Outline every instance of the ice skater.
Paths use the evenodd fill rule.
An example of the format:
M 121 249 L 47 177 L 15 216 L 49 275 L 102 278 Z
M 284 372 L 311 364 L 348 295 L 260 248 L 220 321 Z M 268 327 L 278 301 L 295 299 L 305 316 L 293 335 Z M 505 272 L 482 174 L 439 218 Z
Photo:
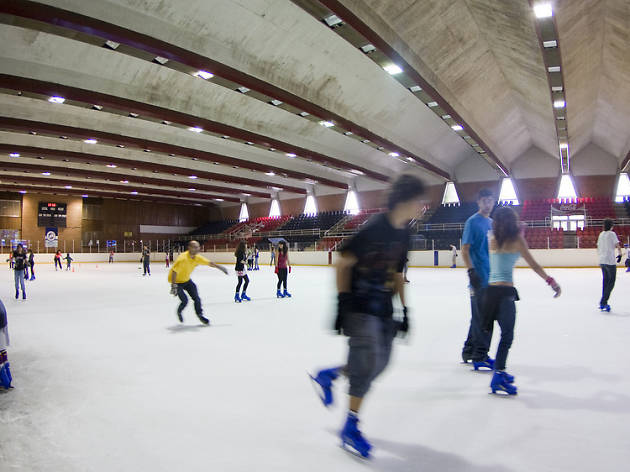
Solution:
M 30 268 L 30 281 L 34 281 L 36 279 L 34 271 L 34 265 L 35 263 L 34 258 L 34 254 L 32 248 L 29 248 L 28 253 L 28 264 Z
M 165 262 L 166 268 L 169 268 L 170 264 L 169 255 L 167 252 L 165 255 Z
M 7 261 L 9 264 L 9 270 L 12 270 L 14 266 L 14 264 L 13 255 L 11 251 L 9 254 L 9 259 L 7 259 Z
M 147 246 L 143 246 L 142 257 L 142 262 L 144 273 L 143 271 L 143 276 L 149 275 L 150 276 L 151 275 L 150 268 L 150 251 Z
M 58 266 L 59 270 L 63 270 L 62 262 L 62 254 L 60 250 L 57 250 L 54 256 L 55 269 L 56 271 L 58 270 L 57 268 Z
M 257 247 L 255 245 L 254 250 L 254 270 L 260 270 L 259 265 L 259 251 Z
M 249 271 L 253 270 L 253 266 L 254 256 L 253 251 L 252 249 L 248 249 L 247 252 L 247 270 Z
M 275 258 L 275 272 L 278 278 L 277 287 L 277 298 L 291 298 L 292 296 L 287 290 L 287 281 L 288 275 L 291 271 L 291 266 L 286 242 L 280 241 L 277 246 L 277 254 Z M 281 292 L 281 285 L 284 289 L 284 292 Z
M 111 264 L 114 262 L 114 252 L 112 249 L 109 254 L 109 256 L 108 263 Z
M 620 244 L 616 233 L 612 231 L 614 224 L 612 219 L 604 219 L 603 231 L 599 235 L 597 243 L 597 248 L 601 270 L 602 270 L 603 281 L 602 296 L 598 307 L 602 311 L 610 312 L 611 308 L 608 301 L 615 284 L 617 267 L 615 265 L 621 261 L 622 255 Z M 615 259 L 615 248 L 618 254 Z
M 0 299 L 0 387 L 6 389 L 10 389 L 11 387 L 12 378 L 6 350 L 10 343 L 9 341 L 8 326 L 8 321 L 6 309 L 2 301 Z
M 456 268 L 456 262 L 458 254 L 457 251 L 457 247 L 454 245 L 450 245 L 451 249 L 452 263 L 451 268 Z
M 67 256 L 63 259 L 66 260 L 66 271 L 70 271 L 71 269 L 71 264 L 74 259 L 71 257 L 70 253 L 67 253 Z
M 624 245 L 624 246 L 626 250 L 626 258 L 624 264 L 626 268 L 626 271 L 624 272 L 630 272 L 630 246 L 627 244 Z
M 371 445 L 363 436 L 358 427 L 360 407 L 374 380 L 382 373 L 389 363 L 394 338 L 398 332 L 405 333 L 410 330 L 404 290 L 403 268 L 407 259 L 410 235 L 408 224 L 411 219 L 418 217 L 423 206 L 421 198 L 424 193 L 424 185 L 416 176 L 402 175 L 393 182 L 388 195 L 387 213 L 379 215 L 364 225 L 356 235 L 342 244 L 336 266 L 336 273 L 338 296 L 338 308 L 335 329 L 349 337 L 347 363 L 343 366 L 321 370 L 313 379 L 315 385 L 320 391 L 320 397 L 326 407 L 333 403 L 332 383 L 342 374 L 349 378 L 349 409 L 345 424 L 340 434 L 343 446 L 365 458 L 370 456 Z M 403 319 L 398 321 L 393 319 L 393 299 L 397 294 L 403 307 Z
M 276 256 L 275 252 L 275 248 L 273 247 L 271 248 L 270 257 L 270 266 L 274 266 L 275 264 L 275 256 Z
M 492 231 L 489 238 L 489 258 L 490 270 L 488 284 L 480 307 L 482 330 L 487 333 L 491 333 L 495 319 L 500 326 L 501 334 L 494 365 L 494 372 L 490 386 L 493 394 L 498 391 L 513 395 L 517 395 L 517 388 L 514 384 L 514 377 L 505 371 L 508 353 L 513 341 L 516 311 L 515 302 L 519 300 L 518 293 L 513 283 L 513 270 L 518 258 L 522 257 L 534 271 L 538 275 L 552 288 L 555 293 L 554 297 L 558 297 L 561 293 L 560 287 L 554 279 L 547 274 L 532 256 L 523 235 L 516 212 L 511 207 L 498 207 L 493 216 Z
M 190 277 L 196 266 L 201 265 L 207 265 L 220 270 L 226 274 L 228 273 L 227 269 L 221 265 L 215 264 L 199 254 L 200 250 L 200 244 L 196 241 L 191 241 L 188 245 L 188 250 L 179 255 L 177 259 L 171 268 L 168 275 L 168 280 L 171 284 L 171 289 L 170 293 L 175 296 L 179 297 L 180 301 L 177 311 L 177 315 L 180 322 L 184 322 L 182 313 L 188 302 L 187 292 L 193 300 L 195 311 L 199 319 L 202 323 L 207 325 L 210 321 L 204 316 L 201 301 L 198 292 L 197 287 Z
M 16 292 L 15 295 L 15 299 L 19 299 L 19 293 L 21 288 L 23 300 L 26 300 L 25 284 L 24 273 L 26 267 L 27 261 L 27 256 L 22 244 L 18 244 L 16 249 L 13 253 L 14 267 L 14 276 L 15 288 Z
M 492 370 L 495 362 L 488 355 L 493 331 L 485 332 L 481 329 L 479 307 L 483 292 L 488 283 L 489 269 L 488 242 L 487 236 L 492 227 L 492 221 L 489 217 L 495 203 L 495 199 L 491 190 L 483 188 L 479 191 L 477 201 L 479 210 L 466 221 L 464 228 L 462 243 L 462 255 L 464 262 L 468 269 L 471 312 L 471 319 L 467 338 L 462 351 L 462 359 L 465 364 L 472 359 L 475 371 L 483 368 Z
M 405 262 L 405 264 L 403 269 L 403 273 L 404 283 L 410 283 L 410 281 L 407 277 L 409 261 L 408 262 L 408 258 Z
M 245 267 L 247 248 L 245 241 L 241 241 L 238 246 L 235 252 L 236 261 L 235 270 L 237 275 L 238 281 L 234 298 L 235 302 L 240 303 L 243 301 L 251 301 L 251 298 L 247 296 L 246 291 L 249 285 L 249 277 L 245 271 Z M 242 293 L 240 292 L 241 288 L 243 284 Z

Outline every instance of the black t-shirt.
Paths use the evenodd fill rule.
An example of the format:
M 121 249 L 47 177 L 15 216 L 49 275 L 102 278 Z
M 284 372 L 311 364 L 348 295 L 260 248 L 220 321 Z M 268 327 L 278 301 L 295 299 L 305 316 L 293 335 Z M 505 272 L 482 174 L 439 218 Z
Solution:
M 144 249 L 142 254 L 143 256 L 143 262 L 146 264 L 150 262 L 150 252 L 148 249 Z
M 244 251 L 242 251 L 236 253 L 236 258 L 237 260 L 235 266 L 235 271 L 243 271 L 245 270 L 244 261 L 246 257 Z
M 392 305 L 392 298 L 395 288 L 395 274 L 402 272 L 407 259 L 410 235 L 408 229 L 396 229 L 390 223 L 385 213 L 375 217 L 369 222 L 353 237 L 341 246 L 340 251 L 353 254 L 358 260 L 352 269 L 351 289 L 354 299 L 355 309 L 360 312 L 381 316 L 391 316 L 393 310 Z
M 14 266 L 14 270 L 24 270 L 26 266 L 26 264 L 27 256 L 25 252 L 20 253 L 19 254 L 17 250 L 13 251 Z

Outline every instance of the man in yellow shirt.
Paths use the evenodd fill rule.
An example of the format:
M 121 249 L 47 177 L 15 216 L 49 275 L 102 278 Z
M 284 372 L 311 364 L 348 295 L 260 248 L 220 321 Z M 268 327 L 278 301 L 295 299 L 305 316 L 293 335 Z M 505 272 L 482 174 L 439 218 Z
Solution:
M 228 272 L 226 268 L 211 262 L 203 256 L 199 255 L 200 249 L 200 244 L 196 241 L 189 241 L 188 250 L 180 255 L 175 262 L 168 275 L 168 279 L 171 284 L 171 294 L 179 297 L 181 302 L 177 310 L 177 314 L 180 322 L 183 322 L 182 312 L 188 303 L 188 298 L 185 293 L 187 291 L 193 300 L 196 313 L 200 321 L 204 324 L 209 324 L 209 320 L 203 316 L 203 312 L 196 285 L 190 278 L 192 271 L 199 265 L 207 265 L 218 269 L 227 274 Z

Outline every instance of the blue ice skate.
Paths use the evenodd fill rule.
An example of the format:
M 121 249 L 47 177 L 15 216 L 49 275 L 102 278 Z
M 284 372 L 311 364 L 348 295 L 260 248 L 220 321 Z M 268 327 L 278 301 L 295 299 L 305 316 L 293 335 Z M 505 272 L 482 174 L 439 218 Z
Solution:
M 370 458 L 370 451 L 372 447 L 370 443 L 364 438 L 358 427 L 358 418 L 354 413 L 349 413 L 343 429 L 340 434 L 342 442 L 342 447 L 352 453 L 360 456 L 364 458 Z
M 611 310 L 611 309 L 610 305 L 606 304 L 607 305 L 601 305 L 600 303 L 599 309 L 603 312 L 610 312 Z
M 496 394 L 498 390 L 498 392 L 504 392 L 508 395 L 517 395 L 517 387 L 513 385 L 514 377 L 502 371 L 495 371 L 490 385 L 493 394 Z
M 494 361 L 492 358 L 488 357 L 486 360 L 482 361 L 473 361 L 473 366 L 475 371 L 477 371 L 483 368 L 486 369 L 493 370 L 494 368 Z
M 3 363 L 0 367 L 0 385 L 5 389 L 11 389 L 12 376 L 10 370 L 10 364 L 8 361 Z
M 236 293 L 235 294 L 234 301 L 237 303 L 241 303 L 242 300 L 241 299 L 238 292 Z
M 277 290 L 277 298 L 284 298 L 284 296 L 280 290 Z
M 283 297 L 291 298 L 292 296 L 285 288 L 283 295 Z
M 244 301 L 251 301 L 251 298 L 247 296 L 245 292 L 243 292 L 241 296 L 241 300 Z
M 309 375 L 318 394 L 318 395 L 326 408 L 333 404 L 334 400 L 332 389 L 333 381 L 338 378 L 340 368 L 332 368 L 320 370 L 315 377 Z

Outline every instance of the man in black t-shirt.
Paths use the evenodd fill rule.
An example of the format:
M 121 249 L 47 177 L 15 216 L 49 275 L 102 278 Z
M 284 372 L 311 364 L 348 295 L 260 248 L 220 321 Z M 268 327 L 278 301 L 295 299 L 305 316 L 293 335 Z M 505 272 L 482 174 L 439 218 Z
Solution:
M 425 187 L 418 178 L 410 175 L 402 175 L 392 183 L 388 198 L 388 212 L 374 217 L 357 234 L 341 247 L 336 265 L 338 297 L 338 311 L 334 329 L 349 337 L 349 351 L 346 365 L 320 371 L 313 379 L 316 387 L 321 390 L 321 399 L 326 407 L 333 403 L 332 383 L 342 374 L 349 378 L 349 411 L 341 436 L 343 445 L 364 457 L 369 457 L 371 446 L 358 429 L 358 414 L 363 400 L 375 378 L 383 372 L 389 362 L 394 338 L 397 332 L 408 333 L 409 323 L 405 304 L 403 269 L 406 262 L 409 245 L 408 223 L 412 219 L 420 216 L 423 206 L 421 200 Z M 394 320 L 392 297 L 399 295 L 404 315 L 401 321 Z
M 149 275 L 150 276 L 151 275 L 150 270 L 150 251 L 147 246 L 143 246 L 142 256 L 143 268 L 144 269 L 143 276 Z
M 24 277 L 27 261 L 27 256 L 22 244 L 18 244 L 17 249 L 13 252 L 14 266 L 14 276 L 16 293 L 15 298 L 18 299 L 19 297 L 19 291 L 21 286 L 23 299 L 26 299 L 25 285 L 24 281 Z

